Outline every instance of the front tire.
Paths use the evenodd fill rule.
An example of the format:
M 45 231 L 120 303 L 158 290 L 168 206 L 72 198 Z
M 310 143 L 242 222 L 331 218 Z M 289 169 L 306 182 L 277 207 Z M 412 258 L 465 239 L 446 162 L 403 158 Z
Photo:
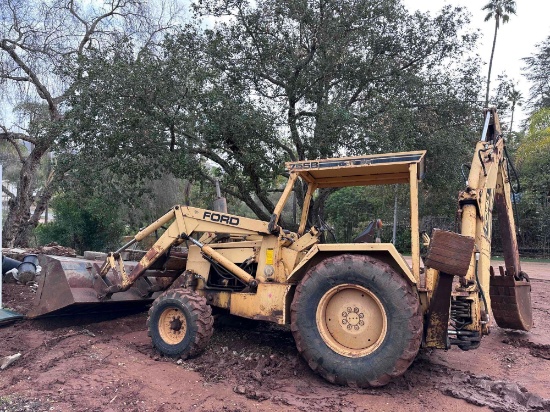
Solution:
M 299 351 L 313 370 L 332 383 L 360 387 L 381 386 L 387 384 L 392 378 L 402 375 L 413 361 L 420 347 L 422 334 L 422 318 L 418 296 L 404 278 L 387 264 L 370 256 L 346 254 L 327 258 L 309 270 L 297 288 L 291 307 L 291 328 Z
M 204 350 L 213 332 L 213 319 L 210 306 L 206 304 L 206 299 L 187 289 L 173 289 L 165 292 L 156 299 L 150 309 L 147 324 L 149 335 L 155 348 L 165 355 L 184 359 L 195 356 Z

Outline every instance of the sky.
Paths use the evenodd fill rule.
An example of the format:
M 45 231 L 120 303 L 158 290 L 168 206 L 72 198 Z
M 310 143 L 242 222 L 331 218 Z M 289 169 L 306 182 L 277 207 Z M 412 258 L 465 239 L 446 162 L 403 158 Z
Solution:
M 528 98 L 530 83 L 523 77 L 522 72 L 523 63 L 522 58 L 533 55 L 536 51 L 535 45 L 541 42 L 550 36 L 550 0 L 516 0 L 516 15 L 511 15 L 508 23 L 500 25 L 497 38 L 491 78 L 491 86 L 496 86 L 496 77 L 505 72 L 509 78 L 516 82 L 524 98 Z M 480 10 L 490 0 L 403 0 L 404 5 L 411 11 L 419 10 L 423 12 L 429 11 L 433 14 L 446 5 L 463 6 L 471 13 L 471 28 L 480 30 L 480 36 L 478 54 L 485 63 L 480 72 L 486 76 L 491 53 L 494 31 L 494 19 L 487 22 L 483 21 L 487 12 Z M 522 109 L 517 123 L 514 119 L 514 129 L 517 130 L 519 123 L 527 117 Z M 481 94 L 485 96 L 485 89 Z

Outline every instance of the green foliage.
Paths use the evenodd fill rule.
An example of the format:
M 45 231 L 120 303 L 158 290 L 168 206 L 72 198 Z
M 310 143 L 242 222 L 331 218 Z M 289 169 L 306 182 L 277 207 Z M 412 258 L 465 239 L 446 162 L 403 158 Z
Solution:
M 132 194 L 142 186 L 145 179 L 159 179 L 165 172 L 187 180 L 206 182 L 213 187 L 215 177 L 220 180 L 225 191 L 242 200 L 259 216 L 268 217 L 266 210 L 257 206 L 252 193 L 272 208 L 266 190 L 282 168 L 283 159 L 277 151 L 278 145 L 275 123 L 267 111 L 256 105 L 248 89 L 234 85 L 208 64 L 205 57 L 204 36 L 195 27 L 185 27 L 177 36 L 167 38 L 160 49 L 144 48 L 136 55 L 130 41 L 123 42 L 115 48 L 101 51 L 91 50 L 80 66 L 87 72 L 79 82 L 71 99 L 72 108 L 67 115 L 71 123 L 71 129 L 63 142 L 69 157 L 76 151 L 82 160 L 75 169 L 85 181 L 107 169 L 114 175 L 131 179 L 127 192 Z M 107 181 L 100 178 L 101 185 Z
M 78 197 L 73 193 L 67 192 L 55 197 L 51 204 L 55 215 L 55 220 L 46 224 L 39 225 L 35 231 L 39 244 L 46 244 L 53 241 L 63 245 L 72 247 L 82 254 L 84 250 L 104 251 L 111 250 L 120 244 L 120 239 L 124 233 L 124 226 L 117 208 L 107 199 L 91 196 L 87 198 Z
M 464 32 L 469 19 L 462 10 L 447 7 L 434 17 L 419 13 L 410 16 L 398 1 L 371 2 L 367 1 L 354 2 L 330 1 L 319 4 L 290 1 L 243 2 L 203 1 L 196 9 L 203 14 L 232 16 L 207 32 L 209 52 L 216 67 L 228 78 L 247 88 L 255 95 L 257 104 L 271 109 L 279 125 L 279 145 L 283 155 L 293 159 L 329 157 L 345 153 L 349 155 L 422 149 L 429 149 L 429 174 L 426 183 L 430 186 L 434 201 L 426 202 L 427 208 L 448 210 L 456 201 L 459 179 L 449 185 L 449 172 L 458 177 L 460 164 L 469 161 L 477 124 L 474 115 L 480 82 L 477 62 L 469 59 L 457 69 L 450 69 L 450 60 L 467 53 L 476 41 L 475 35 Z M 322 197 L 314 205 L 313 216 L 320 212 Z M 261 202 L 269 210 L 268 202 Z
M 393 233 L 393 223 L 395 195 L 398 199 L 397 210 L 397 223 L 396 246 L 400 252 L 410 251 L 410 209 L 408 185 L 384 185 L 386 186 L 350 187 L 343 188 L 331 194 L 325 205 L 325 213 L 327 222 L 334 228 L 338 243 L 350 242 L 362 232 L 372 220 L 381 219 L 384 226 L 380 232 L 381 241 L 386 242 L 391 242 Z
M 9 182 L 15 182 L 17 181 L 20 165 L 20 161 L 16 149 L 13 145 L 6 141 L 0 140 L 0 163 L 3 167 L 3 179 Z M 15 142 L 15 144 L 19 150 L 23 155 L 27 155 L 27 150 L 25 146 L 19 142 Z
M 363 228 L 368 224 L 368 222 L 376 217 L 374 213 L 374 206 L 369 198 L 369 192 L 366 187 L 347 187 L 339 190 L 332 194 L 327 201 L 325 207 L 326 221 L 335 229 L 336 237 L 339 242 L 349 242 L 360 233 Z
M 529 118 L 528 129 L 520 141 L 516 153 L 517 164 L 522 184 L 522 191 L 519 197 L 518 209 L 519 219 L 518 225 L 520 229 L 518 235 L 520 248 L 524 254 L 548 257 L 550 253 L 550 108 L 544 108 L 537 111 Z
M 533 55 L 524 59 L 526 64 L 525 71 L 525 77 L 530 81 L 532 85 L 530 89 L 530 106 L 536 110 L 545 107 L 550 107 L 550 84 L 548 80 L 550 77 L 550 36 L 539 44 L 537 46 L 537 52 Z
M 530 118 L 528 131 L 521 141 L 517 151 L 518 165 L 520 168 L 523 178 L 525 187 L 541 198 L 541 201 L 546 201 L 546 197 L 550 195 L 550 108 L 544 108 L 534 113 Z
M 501 129 L 505 132 L 510 131 L 510 120 L 512 113 L 515 109 L 516 105 L 521 106 L 521 93 L 517 90 L 517 86 L 506 74 L 497 75 L 497 86 L 491 99 L 492 104 L 496 107 L 501 125 Z
M 157 46 L 148 45 L 139 49 L 128 39 L 121 39 L 115 46 L 95 49 L 93 44 L 85 50 L 73 77 L 78 79 L 70 94 L 66 122 L 67 128 L 59 142 L 63 152 L 58 158 L 59 163 L 72 162 L 72 171 L 64 188 L 72 191 L 79 185 L 114 200 L 127 214 L 125 220 L 132 228 L 147 222 L 160 207 L 158 188 L 146 182 L 160 182 L 168 175 L 192 182 L 192 193 L 201 194 L 193 202 L 209 203 L 215 179 L 220 179 L 222 190 L 234 207 L 268 221 L 285 173 L 284 160 L 428 149 L 428 172 L 420 205 L 429 214 L 447 213 L 456 207 L 456 193 L 463 183 L 459 177 L 460 164 L 469 161 L 480 120 L 475 115 L 480 83 L 478 60 L 466 60 L 460 65 L 453 64 L 457 57 L 465 56 L 475 45 L 476 35 L 467 31 L 468 15 L 463 9 L 447 7 L 434 16 L 420 13 L 409 14 L 398 0 L 348 2 L 333 0 L 320 4 L 289 1 L 228 2 L 209 0 L 196 5 L 197 15 L 232 16 L 205 30 L 199 24 L 186 26 Z M 326 196 L 317 197 L 312 217 L 322 213 L 322 204 Z M 303 199 L 302 186 L 297 187 L 298 210 Z M 365 222 L 358 220 L 353 224 L 359 228 Z M 169 191 L 182 191 L 176 184 Z
M 504 24 L 508 22 L 511 14 L 516 14 L 516 2 L 513 0 L 491 0 L 481 9 L 487 11 L 484 21 L 488 21 L 495 18 L 496 24 L 497 29 L 501 20 Z

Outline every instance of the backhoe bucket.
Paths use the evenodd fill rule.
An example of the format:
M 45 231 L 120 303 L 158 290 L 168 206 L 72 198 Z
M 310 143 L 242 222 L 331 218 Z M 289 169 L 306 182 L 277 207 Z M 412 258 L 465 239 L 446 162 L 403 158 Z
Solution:
M 159 293 L 158 291 L 168 287 L 172 279 L 167 279 L 162 277 L 140 278 L 127 291 L 114 293 L 110 296 L 105 296 L 105 281 L 96 273 L 103 262 L 76 258 L 42 255 L 39 259 L 42 271 L 38 279 L 38 287 L 36 299 L 34 305 L 27 315 L 28 319 L 45 316 L 55 316 L 80 313 L 88 313 L 119 310 L 128 310 L 144 306 L 152 302 Z M 130 271 L 137 262 L 125 262 L 126 271 Z M 117 283 L 111 270 L 107 275 L 107 279 L 112 283 Z M 151 293 L 152 285 L 157 293 Z M 171 277 L 175 277 L 172 272 Z
M 499 327 L 520 330 L 529 331 L 533 325 L 531 299 L 531 285 L 527 278 L 522 277 L 522 280 L 517 280 L 514 275 L 509 274 L 502 269 L 500 275 L 495 275 L 491 267 L 490 290 L 491 306 L 496 323 Z

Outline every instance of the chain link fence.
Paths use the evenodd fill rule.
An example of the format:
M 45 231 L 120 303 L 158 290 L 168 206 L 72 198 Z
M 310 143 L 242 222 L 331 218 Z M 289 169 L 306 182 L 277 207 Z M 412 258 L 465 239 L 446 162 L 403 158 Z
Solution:
M 525 217 L 521 218 L 516 223 L 518 244 L 520 255 L 525 257 L 550 259 L 550 217 L 541 214 L 541 216 Z M 421 221 L 420 230 L 431 234 L 433 228 L 437 228 L 452 231 L 459 230 L 460 226 L 454 218 L 433 216 L 423 217 Z M 499 227 L 498 217 L 495 213 L 492 224 L 493 229 L 492 246 L 492 256 L 498 256 L 503 254 L 502 240 Z

